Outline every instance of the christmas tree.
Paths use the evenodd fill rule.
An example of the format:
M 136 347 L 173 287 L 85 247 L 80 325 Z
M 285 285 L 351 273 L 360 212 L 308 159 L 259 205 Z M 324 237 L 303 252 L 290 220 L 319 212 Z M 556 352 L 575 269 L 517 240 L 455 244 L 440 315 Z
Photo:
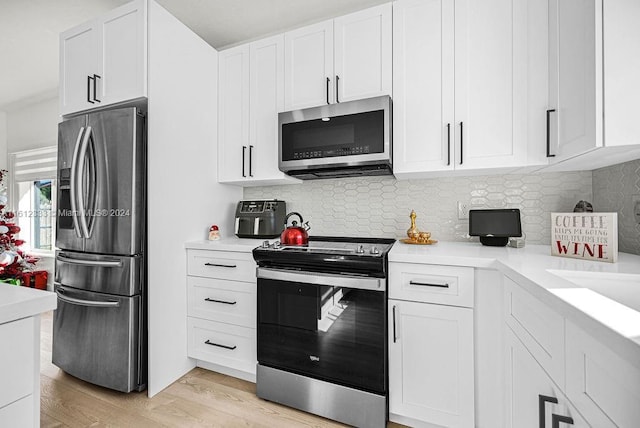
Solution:
M 0 170 L 0 279 L 19 284 L 23 272 L 33 269 L 37 258 L 26 254 L 20 248 L 26 241 L 15 237 L 20 231 L 20 227 L 15 223 L 16 213 L 6 210 L 7 198 L 6 178 L 8 174 L 8 170 Z

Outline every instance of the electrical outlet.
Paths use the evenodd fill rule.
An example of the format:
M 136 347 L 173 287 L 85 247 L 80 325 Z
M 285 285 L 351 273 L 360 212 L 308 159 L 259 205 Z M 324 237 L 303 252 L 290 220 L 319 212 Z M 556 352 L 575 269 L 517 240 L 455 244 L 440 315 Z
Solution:
M 463 220 L 468 219 L 469 217 L 469 204 L 465 202 L 458 201 L 457 203 L 458 215 L 458 219 Z
M 634 218 L 636 224 L 640 224 L 640 195 L 635 195 L 632 198 L 633 219 Z

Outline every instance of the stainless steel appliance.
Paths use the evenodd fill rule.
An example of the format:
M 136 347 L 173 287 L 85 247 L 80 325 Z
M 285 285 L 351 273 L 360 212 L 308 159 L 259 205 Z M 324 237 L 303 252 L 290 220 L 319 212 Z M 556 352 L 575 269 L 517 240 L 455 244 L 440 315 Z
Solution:
M 52 362 L 69 374 L 94 384 L 125 392 L 146 389 L 146 268 L 144 255 L 145 245 L 145 120 L 137 108 L 131 107 L 88 114 L 65 120 L 59 124 L 58 145 L 58 210 L 56 231 L 55 288 L 58 298 L 58 307 L 54 314 Z
M 391 99 L 388 95 L 378 97 L 280 113 L 278 117 L 279 121 L 279 169 L 287 174 L 302 179 L 311 179 L 371 175 L 392 175 L 392 128 Z
M 284 228 L 286 212 L 286 201 L 275 200 L 247 200 L 239 201 L 236 208 L 235 219 L 235 235 L 241 238 L 273 238 L 278 237 Z
M 387 254 L 393 243 L 393 239 L 311 237 L 307 246 L 281 246 L 278 242 L 253 249 L 253 255 L 258 265 L 257 274 L 258 305 L 257 310 L 257 396 L 355 426 L 384 427 L 388 416 L 387 392 Z

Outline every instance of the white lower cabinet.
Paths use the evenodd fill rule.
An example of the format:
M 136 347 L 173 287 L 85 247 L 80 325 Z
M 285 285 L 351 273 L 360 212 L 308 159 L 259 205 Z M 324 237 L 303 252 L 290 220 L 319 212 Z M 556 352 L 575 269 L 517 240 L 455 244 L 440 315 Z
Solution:
M 568 397 L 588 420 L 593 427 L 604 428 L 631 428 L 640 426 L 640 362 L 636 359 L 633 364 L 629 361 L 622 358 L 613 351 L 570 322 L 566 323 L 567 348 L 566 357 L 566 392 Z
M 473 309 L 403 301 L 389 300 L 389 409 L 391 421 L 397 415 L 440 426 L 451 427 L 474 427 L 474 406 Z M 398 421 L 413 424 L 405 419 Z
M 560 389 L 550 378 L 511 329 L 505 326 L 506 334 L 505 375 L 506 379 L 506 401 L 505 412 L 506 428 L 558 428 L 565 427 L 586 428 L 590 426 L 574 408 Z
M 414 426 L 462 428 L 474 426 L 474 312 L 473 308 L 474 282 L 474 272 L 472 268 L 409 263 L 390 263 L 389 270 L 389 417 L 392 421 Z
M 255 382 L 257 356 L 256 343 L 256 290 L 255 265 L 250 252 L 219 251 L 187 249 L 188 266 L 187 289 L 187 300 L 188 356 L 197 359 L 199 366 Z

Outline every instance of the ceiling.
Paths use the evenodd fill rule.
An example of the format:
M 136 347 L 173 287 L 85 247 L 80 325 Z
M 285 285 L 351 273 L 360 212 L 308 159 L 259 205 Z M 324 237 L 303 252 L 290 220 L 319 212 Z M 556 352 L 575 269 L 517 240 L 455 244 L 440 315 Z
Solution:
M 39 101 L 51 98 L 57 95 L 59 69 L 58 62 L 58 33 L 94 17 L 129 1 L 120 0 L 0 0 L 0 92 L 0 110 L 11 111 Z M 217 49 L 265 36 L 386 2 L 390 0 L 156 0 L 165 8 L 211 45 Z

